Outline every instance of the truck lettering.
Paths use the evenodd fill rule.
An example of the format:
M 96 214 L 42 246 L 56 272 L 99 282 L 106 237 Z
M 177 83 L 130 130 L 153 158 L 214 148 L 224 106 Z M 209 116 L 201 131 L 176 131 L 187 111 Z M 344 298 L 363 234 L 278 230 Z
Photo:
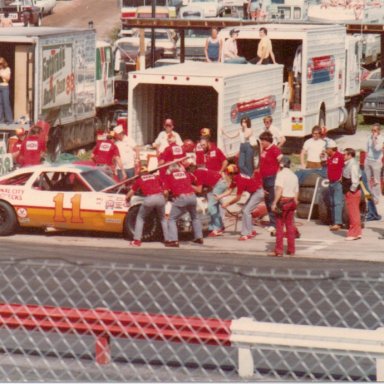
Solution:
M 43 81 L 47 80 L 47 79 L 55 74 L 65 67 L 65 49 L 66 48 L 62 47 L 58 50 L 54 49 L 51 49 L 51 56 L 48 58 L 43 57 Z

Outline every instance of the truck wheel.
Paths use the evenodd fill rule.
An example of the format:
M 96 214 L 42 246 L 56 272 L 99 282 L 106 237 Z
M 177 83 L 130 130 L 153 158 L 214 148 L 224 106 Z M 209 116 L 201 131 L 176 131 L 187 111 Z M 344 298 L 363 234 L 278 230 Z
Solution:
M 296 211 L 296 216 L 301 219 L 307 219 L 309 214 L 311 204 L 301 203 L 299 203 L 299 204 Z M 318 206 L 316 205 L 314 205 L 311 217 L 312 221 L 314 219 L 318 219 Z
M 357 107 L 356 105 L 352 105 L 349 107 L 347 120 L 344 126 L 344 130 L 346 134 L 351 135 L 355 134 L 357 129 Z
M 143 230 L 142 241 L 154 241 L 162 239 L 162 231 L 160 222 L 156 214 L 152 214 L 147 217 L 145 221 Z M 123 234 L 124 237 L 131 240 L 133 239 L 136 221 L 138 212 L 140 208 L 141 204 L 133 206 L 129 209 L 124 221 Z
M 3 201 L 0 201 L 0 236 L 6 236 L 14 234 L 16 232 L 18 225 L 18 223 L 14 209 L 7 203 Z

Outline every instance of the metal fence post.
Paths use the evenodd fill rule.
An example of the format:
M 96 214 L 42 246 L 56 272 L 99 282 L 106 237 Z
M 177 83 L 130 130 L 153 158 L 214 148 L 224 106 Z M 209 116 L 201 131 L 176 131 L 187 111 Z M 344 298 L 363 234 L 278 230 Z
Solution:
M 240 347 L 238 350 L 238 372 L 240 377 L 243 378 L 249 378 L 253 376 L 254 374 L 254 362 L 251 349 L 249 346 L 248 348 Z
M 104 336 L 97 336 L 95 349 L 95 353 L 96 363 L 103 365 L 110 363 L 111 358 L 110 347 L 110 340 L 109 336 L 108 336 L 102 335 Z

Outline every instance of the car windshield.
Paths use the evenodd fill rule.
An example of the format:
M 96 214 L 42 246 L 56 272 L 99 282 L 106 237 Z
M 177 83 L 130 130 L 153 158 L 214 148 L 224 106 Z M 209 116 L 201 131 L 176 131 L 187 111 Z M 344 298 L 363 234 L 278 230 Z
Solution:
M 89 183 L 94 191 L 100 191 L 104 189 L 112 186 L 116 184 L 116 182 L 108 176 L 102 171 L 98 169 L 95 169 L 87 171 L 81 173 L 82 177 Z
M 121 43 L 118 43 L 118 48 L 122 50 L 123 51 L 135 51 L 139 49 L 139 45 L 135 43 L 131 42 L 125 42 Z
M 194 38 L 206 38 L 210 36 L 211 34 L 210 30 L 191 29 L 187 29 L 185 32 L 185 37 Z

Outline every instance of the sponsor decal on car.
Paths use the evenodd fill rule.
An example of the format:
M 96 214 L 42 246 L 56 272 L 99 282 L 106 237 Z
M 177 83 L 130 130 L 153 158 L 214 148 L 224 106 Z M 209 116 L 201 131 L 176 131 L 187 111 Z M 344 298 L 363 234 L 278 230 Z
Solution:
M 20 208 L 18 208 L 16 212 L 18 217 L 24 219 L 22 218 L 26 218 L 28 216 L 28 212 L 26 208 L 22 207 Z
M 243 117 L 247 117 L 252 120 L 257 118 L 261 118 L 265 116 L 272 115 L 276 108 L 276 96 L 268 96 L 266 97 L 260 98 L 234 104 L 231 108 L 231 119 L 232 123 L 236 124 L 240 123 L 240 122 Z
M 21 201 L 22 200 L 22 196 L 24 192 L 25 191 L 14 188 L 0 187 L 0 198 L 4 198 L 5 199 Z

